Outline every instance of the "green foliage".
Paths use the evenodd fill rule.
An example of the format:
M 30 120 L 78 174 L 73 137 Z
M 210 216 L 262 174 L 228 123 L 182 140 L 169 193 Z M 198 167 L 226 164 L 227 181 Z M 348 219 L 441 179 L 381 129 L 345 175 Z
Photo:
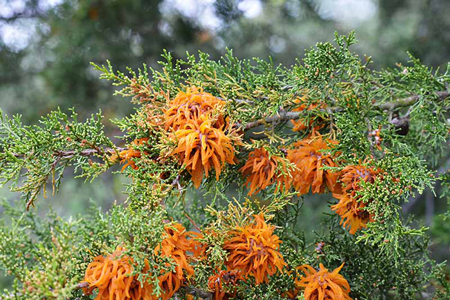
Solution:
M 19 115 L 11 119 L 0 112 L 0 140 L 2 147 L 2 152 L 0 156 L 0 161 L 2 184 L 10 182 L 13 190 L 23 194 L 27 202 L 27 208 L 32 205 L 43 188 L 44 197 L 46 197 L 46 185 L 50 177 L 53 194 L 57 191 L 65 168 L 72 165 L 76 172 L 80 171 L 80 177 L 94 178 L 105 171 L 109 165 L 101 165 L 90 160 L 90 156 L 97 157 L 107 162 L 108 147 L 114 147 L 113 143 L 104 135 L 101 113 L 93 116 L 84 123 L 78 122 L 77 115 L 73 110 L 70 117 L 58 109 L 40 120 L 41 126 L 23 126 Z M 27 178 L 19 187 L 19 179 L 22 175 Z M 21 173 L 23 169 L 27 169 L 25 173 Z
M 418 232 L 414 235 L 397 235 L 398 245 L 396 249 L 385 250 L 383 244 L 389 245 L 393 242 L 385 239 L 381 244 L 369 244 L 358 242 L 355 237 L 347 235 L 338 225 L 338 219 L 334 216 L 327 221 L 329 231 L 325 234 L 318 236 L 316 242 L 324 243 L 314 259 L 332 268 L 338 267 L 342 262 L 346 263 L 342 271 L 346 278 L 353 278 L 351 286 L 353 296 L 363 299 L 415 299 L 415 295 L 425 290 L 430 283 L 430 279 L 434 276 L 430 270 L 434 267 L 434 263 L 428 256 L 428 238 L 424 236 L 422 232 Z
M 87 230 L 86 225 L 82 219 L 64 221 L 53 213 L 49 213 L 44 220 L 32 212 L 25 212 L 21 209 L 14 208 L 3 201 L 3 218 L 10 218 L 12 222 L 11 226 L 1 223 L 1 259 L 2 269 L 15 276 L 15 283 L 12 291 L 4 293 L 11 295 L 11 299 L 41 299 L 45 297 L 52 299 L 62 299 L 74 296 L 82 278 L 81 270 L 87 266 L 85 259 L 90 255 L 83 255 L 83 250 L 96 251 L 95 245 L 99 245 L 101 236 L 95 236 Z M 96 230 L 100 229 L 98 223 Z M 105 227 L 101 228 L 105 233 Z M 21 282 L 20 287 L 17 282 Z
M 155 254 L 173 220 L 202 233 L 198 241 L 205 246 L 205 258 L 190 260 L 196 275 L 185 275 L 184 287 L 177 292 L 181 298 L 198 289 L 212 297 L 208 280 L 215 272 L 224 268 L 229 254 L 223 247 L 235 228 L 248 226 L 257 214 L 263 214 L 267 221 L 277 225 L 276 233 L 283 242 L 279 250 L 286 262 L 285 272 L 277 272 L 259 286 L 251 275 L 237 285 L 237 299 L 282 299 L 294 290 L 295 268 L 307 263 L 317 267 L 322 262 L 330 271 L 345 262 L 342 272 L 351 285 L 351 296 L 356 299 L 413 299 L 421 293 L 445 298 L 449 294 L 442 265 L 429 258 L 427 228 L 405 221 L 400 208 L 412 196 L 436 185 L 436 180 L 448 183 L 448 177 L 434 178 L 436 164 L 445 154 L 445 142 L 449 140 L 447 73 L 440 75 L 411 57 L 411 65 L 377 72 L 370 69 L 371 57 L 362 61 L 349 47 L 357 42 L 353 32 L 346 36 L 336 35 L 335 44 L 321 43 L 306 52 L 305 59 L 288 68 L 262 59 L 240 60 L 230 51 L 217 62 L 204 53 L 175 60 L 169 52 L 164 52 L 160 70 L 145 67 L 135 72 L 128 68 L 128 74 L 114 70 L 109 61 L 106 66 L 93 65 L 103 78 L 120 88 L 115 94 L 128 97 L 136 107 L 135 113 L 113 122 L 124 133 L 119 138 L 125 142 L 125 148 L 118 147 L 104 134 L 101 113 L 81 123 L 73 111 L 71 117 L 58 110 L 41 119 L 41 126 L 23 126 L 19 117 L 9 118 L 2 114 L 0 126 L 0 177 L 15 191 L 21 192 L 30 206 L 49 181 L 56 192 L 66 167 L 73 166 L 79 177 L 94 178 L 119 162 L 126 165 L 120 172 L 131 178 L 125 189 L 127 203 L 117 203 L 105 215 L 94 209 L 88 214 L 66 221 L 52 214 L 44 221 L 33 214 L 4 204 L 5 212 L 13 221 L 11 226 L 2 223 L 0 267 L 16 277 L 13 294 L 20 299 L 39 299 L 41 294 L 50 299 L 75 299 L 82 296 L 80 284 L 87 266 L 96 256 L 111 254 L 119 246 L 133 261 L 133 273 L 141 283 L 153 283 L 155 295 L 162 295 L 165 289 L 157 284 L 159 275 L 177 270 L 173 258 Z M 375 180 L 366 182 L 359 177 L 355 200 L 371 218 L 366 227 L 352 235 L 342 229 L 338 215 L 332 214 L 315 240 L 308 240 L 304 229 L 299 226 L 299 219 L 309 217 L 302 214 L 304 200 L 298 191 L 277 189 L 277 177 L 266 190 L 249 198 L 240 169 L 254 149 L 264 147 L 272 157 L 278 157 L 287 167 L 276 165 L 271 176 L 293 176 L 298 167 L 288 160 L 286 152 L 312 132 L 339 142 L 336 146 L 310 156 L 331 155 L 337 166 L 320 166 L 313 172 L 340 172 L 347 166 L 361 165 L 378 171 Z M 212 120 L 222 113 L 225 117 L 220 129 L 225 137 L 231 136 L 236 158 L 233 163 L 215 162 L 222 169 L 216 180 L 217 169 L 203 179 L 200 190 L 194 191 L 191 179 L 193 173 L 174 151 L 180 141 L 173 128 L 165 128 L 163 118 L 170 102 L 179 93 L 194 85 L 219 98 L 226 106 L 208 115 Z M 307 129 L 302 132 L 292 132 L 290 120 L 305 122 Z M 209 138 L 191 124 L 202 140 L 193 150 L 205 151 L 204 142 Z M 323 196 L 339 198 L 340 190 Z M 306 110 L 296 99 L 305 98 Z M 150 264 L 152 272 L 144 272 L 146 263 Z M 201 167 L 207 164 L 202 156 Z

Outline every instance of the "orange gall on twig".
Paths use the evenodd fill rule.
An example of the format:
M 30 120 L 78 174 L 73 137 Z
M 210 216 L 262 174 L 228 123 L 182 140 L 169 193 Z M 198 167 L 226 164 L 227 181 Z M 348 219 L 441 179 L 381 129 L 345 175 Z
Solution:
M 295 281 L 297 288 L 304 289 L 304 294 L 305 300 L 353 300 L 349 295 L 350 291 L 350 287 L 348 281 L 338 272 L 343 268 L 344 264 L 334 270 L 330 273 L 321 263 L 319 272 L 317 271 L 309 265 L 303 265 L 297 268 L 297 272 L 305 274 Z
M 300 117 L 298 120 L 290 120 L 293 126 L 292 131 L 301 131 L 312 128 L 313 131 L 318 130 L 325 126 L 324 122 L 326 121 L 320 117 L 312 117 L 309 121 L 305 118 Z M 292 112 L 298 112 L 311 111 L 317 109 L 324 109 L 326 106 L 326 104 L 320 101 L 316 101 L 309 103 L 307 94 L 306 95 L 295 100 L 294 101 L 295 104 L 300 105 L 292 110 Z M 316 120 L 318 124 L 316 126 L 312 126 Z
M 322 169 L 324 166 L 331 167 L 336 167 L 337 165 L 334 160 L 336 155 L 327 154 L 325 151 L 330 150 L 338 142 L 333 140 L 323 140 L 321 135 L 319 134 L 306 139 L 296 142 L 293 149 L 288 150 L 287 159 L 297 167 L 292 173 L 292 184 L 294 189 L 300 194 L 307 194 L 311 188 L 312 193 L 324 193 L 326 187 L 330 191 L 334 192 L 340 190 L 337 181 L 339 177 L 339 173 L 335 171 Z
M 189 122 L 174 133 L 177 141 L 177 146 L 171 154 L 179 158 L 180 163 L 185 165 L 187 171 L 191 174 L 194 185 L 196 188 L 200 187 L 203 176 L 208 177 L 211 168 L 215 168 L 216 180 L 218 180 L 225 163 L 234 164 L 235 150 L 233 144 L 233 137 L 224 133 L 222 129 L 215 128 L 207 117 L 203 117 L 198 121 Z
M 249 153 L 247 162 L 245 164 L 239 171 L 247 178 L 244 185 L 250 185 L 250 190 L 248 195 L 256 194 L 273 184 L 277 182 L 277 189 L 284 189 L 289 185 L 290 177 L 285 175 L 287 172 L 287 164 L 284 158 L 274 155 L 270 155 L 268 151 L 263 147 L 255 150 Z
M 266 224 L 263 215 L 255 215 L 254 219 L 256 223 L 250 224 L 244 227 L 238 227 L 230 232 L 230 239 L 226 241 L 223 248 L 229 252 L 227 260 L 225 264 L 231 270 L 241 270 L 243 277 L 253 277 L 257 286 L 264 282 L 268 282 L 268 277 L 278 272 L 282 272 L 283 268 L 286 264 L 279 250 L 281 242 L 278 236 L 274 234 L 275 226 Z
M 84 282 L 89 286 L 83 288 L 85 294 L 90 295 L 95 289 L 99 289 L 95 300 L 124 300 L 128 299 L 133 300 L 157 300 L 153 293 L 153 287 L 147 282 L 142 283 L 137 280 L 137 276 L 132 276 L 133 268 L 133 259 L 127 256 L 123 255 L 124 249 L 119 246 L 115 252 L 107 256 L 97 256 L 88 266 L 85 272 Z M 144 272 L 149 270 L 148 262 Z
M 379 176 L 380 171 L 373 168 L 358 165 L 356 166 L 348 166 L 343 169 L 341 178 L 342 186 L 342 193 L 333 193 L 333 196 L 339 200 L 339 202 L 331 207 L 341 218 L 340 224 L 343 224 L 348 229 L 350 234 L 354 234 L 359 230 L 366 227 L 368 223 L 373 221 L 373 217 L 365 208 L 367 204 L 359 200 L 361 197 L 356 195 L 357 191 L 361 190 L 360 183 L 362 181 L 369 183 L 374 183 L 375 179 Z
M 222 128 L 225 124 L 225 120 L 223 115 L 219 112 L 225 105 L 225 101 L 215 97 L 208 93 L 203 92 L 202 88 L 193 87 L 186 89 L 186 92 L 179 92 L 175 98 L 168 103 L 168 108 L 165 112 L 165 126 L 166 130 L 170 129 L 177 130 L 183 128 L 188 123 L 202 119 L 199 117 L 206 115 L 212 120 L 214 119 L 214 112 L 216 112 L 216 118 L 212 124 L 215 128 Z

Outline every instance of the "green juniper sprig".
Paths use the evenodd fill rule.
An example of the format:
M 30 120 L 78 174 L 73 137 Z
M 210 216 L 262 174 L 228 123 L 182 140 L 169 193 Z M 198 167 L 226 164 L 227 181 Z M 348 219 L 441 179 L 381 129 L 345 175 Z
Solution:
M 0 140 L 1 146 L 0 161 L 2 184 L 10 183 L 12 191 L 23 193 L 26 203 L 27 209 L 32 206 L 40 193 L 47 195 L 47 185 L 49 182 L 54 193 L 58 190 L 65 168 L 72 165 L 76 172 L 80 171 L 79 176 L 93 179 L 103 172 L 109 167 L 108 153 L 120 151 L 104 134 L 101 113 L 93 116 L 84 123 L 78 122 L 77 115 L 73 110 L 70 116 L 58 109 L 40 120 L 40 126 L 27 126 L 22 124 L 19 116 L 10 119 L 0 111 Z M 104 164 L 92 160 L 93 157 L 99 158 Z M 22 182 L 21 177 L 26 177 Z

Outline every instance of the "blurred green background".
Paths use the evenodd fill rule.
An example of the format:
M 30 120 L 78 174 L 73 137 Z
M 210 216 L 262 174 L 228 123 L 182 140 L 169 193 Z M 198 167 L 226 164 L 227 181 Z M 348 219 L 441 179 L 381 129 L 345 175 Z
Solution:
M 360 42 L 352 49 L 361 55 L 374 56 L 373 68 L 394 67 L 395 63 L 407 63 L 407 50 L 431 67 L 445 67 L 450 59 L 450 1 L 444 0 L 184 0 L 0 0 L 0 108 L 9 114 L 21 114 L 25 124 L 35 124 L 40 116 L 58 107 L 65 110 L 73 106 L 84 117 L 101 108 L 106 119 L 121 117 L 134 110 L 127 99 L 112 96 L 113 90 L 109 83 L 100 81 L 90 65 L 91 61 L 101 65 L 108 58 L 116 69 L 139 68 L 143 63 L 156 68 L 163 49 L 172 52 L 175 58 L 184 58 L 186 52 L 195 53 L 200 50 L 210 53 L 212 58 L 217 59 L 230 47 L 239 58 L 272 57 L 275 63 L 290 65 L 303 56 L 304 50 L 321 41 L 332 41 L 335 31 L 345 34 L 354 29 Z M 80 180 L 73 180 L 68 172 L 59 194 L 42 201 L 41 210 L 46 211 L 50 205 L 61 215 L 68 216 L 84 212 L 91 200 L 106 209 L 114 200 L 124 201 L 122 178 L 106 174 L 89 185 Z M 449 221 L 444 222 L 437 216 L 447 208 L 445 201 L 429 191 L 404 205 L 405 214 L 413 213 L 419 217 L 419 222 L 432 226 L 434 256 L 439 260 L 449 258 L 450 241 L 448 237 Z M 313 237 L 312 224 L 319 224 L 323 213 L 328 210 L 326 201 L 307 198 L 305 202 L 303 223 L 307 236 Z M 19 197 L 1 188 L 0 196 L 16 201 Z M 438 168 L 441 174 L 449 169 L 450 162 L 447 157 Z M 107 122 L 107 131 L 110 136 L 121 135 Z M 440 185 L 436 194 L 440 195 Z

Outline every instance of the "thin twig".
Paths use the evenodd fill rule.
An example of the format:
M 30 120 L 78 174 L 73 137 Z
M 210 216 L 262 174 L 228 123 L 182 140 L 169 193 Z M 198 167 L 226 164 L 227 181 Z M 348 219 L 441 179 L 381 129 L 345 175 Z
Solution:
M 79 283 L 77 287 L 78 289 L 85 288 L 89 287 L 89 283 L 87 282 L 83 282 Z
M 246 124 L 244 128 L 246 130 L 266 124 L 283 122 L 289 120 L 294 120 L 300 118 L 300 116 L 304 113 L 302 112 L 291 112 L 281 111 L 280 113 L 275 116 L 267 117 L 267 118 L 251 122 Z
M 189 286 L 182 288 L 185 293 L 191 295 L 196 296 L 204 300 L 212 300 L 213 298 L 213 293 L 197 288 Z
M 186 217 L 195 228 L 200 232 L 201 232 L 201 229 L 200 228 L 188 214 L 185 211 L 184 214 Z
M 268 117 L 255 121 L 246 124 L 243 130 L 246 130 L 266 124 L 274 123 L 278 123 L 290 120 L 295 120 L 299 118 L 306 113 L 302 111 L 296 112 L 292 112 L 281 111 L 277 115 Z M 404 107 L 412 105 L 418 101 L 422 96 L 420 95 L 415 95 L 407 98 L 401 99 L 396 101 L 388 102 L 380 104 L 375 104 L 375 106 L 383 110 L 393 110 L 400 107 Z M 450 92 L 446 91 L 438 91 L 434 92 L 438 95 L 438 100 L 440 101 L 445 99 L 450 96 Z M 328 113 L 332 112 L 336 112 L 339 108 L 335 107 L 336 108 L 330 108 L 327 110 L 320 110 Z
M 64 151 L 62 150 L 58 150 L 53 153 L 54 158 L 55 157 L 64 158 L 71 158 L 77 155 L 89 157 L 98 154 L 103 154 L 107 152 L 113 153 L 117 151 L 121 152 L 119 151 L 128 150 L 125 148 L 108 148 L 104 149 L 98 148 L 100 149 L 86 149 L 81 151 L 71 150 Z M 16 153 L 12 154 L 17 158 L 21 158 L 25 156 L 24 154 Z
M 384 110 L 393 110 L 396 108 L 400 107 L 404 107 L 412 105 L 425 95 L 414 95 L 409 97 L 395 101 L 383 103 L 375 106 L 377 106 Z M 438 91 L 434 92 L 438 95 L 438 100 L 440 101 L 445 99 L 450 96 L 450 92 L 448 91 Z
M 216 97 L 219 99 L 223 101 L 233 102 L 240 103 L 245 103 L 251 105 L 255 104 L 254 103 L 254 101 L 245 99 L 227 99 L 219 97 Z

